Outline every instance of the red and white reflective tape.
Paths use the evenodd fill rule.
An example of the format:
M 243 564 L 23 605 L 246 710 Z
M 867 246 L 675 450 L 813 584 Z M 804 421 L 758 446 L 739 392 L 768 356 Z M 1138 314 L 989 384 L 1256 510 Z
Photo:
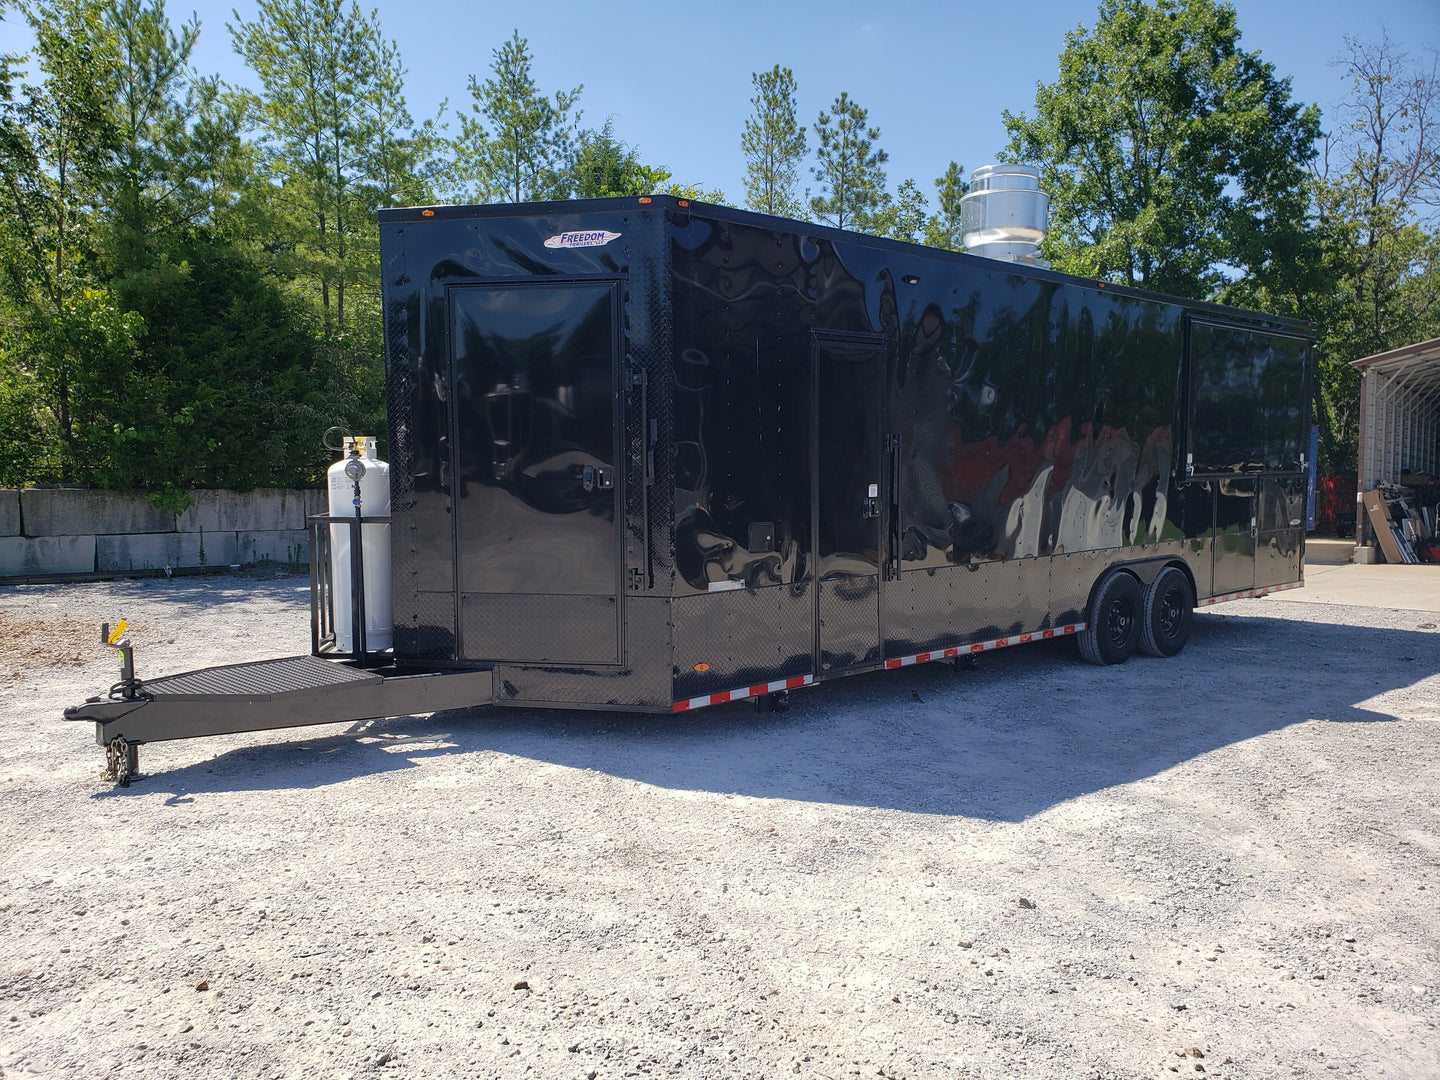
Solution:
M 1055 638 L 1078 633 L 1086 628 L 1086 623 L 1076 623 L 962 646 L 927 652 L 885 660 L 885 668 L 890 669 L 988 651 L 1010 646 Z
M 1218 603 L 1237 599 L 1258 597 L 1270 593 L 1290 590 L 1304 586 L 1303 580 L 1279 585 L 1252 589 L 1233 592 L 1198 601 L 1197 607 L 1209 606 Z
M 812 685 L 815 679 L 813 674 L 777 680 L 674 702 L 672 708 L 673 714 L 713 705 L 755 697 L 765 694 Z

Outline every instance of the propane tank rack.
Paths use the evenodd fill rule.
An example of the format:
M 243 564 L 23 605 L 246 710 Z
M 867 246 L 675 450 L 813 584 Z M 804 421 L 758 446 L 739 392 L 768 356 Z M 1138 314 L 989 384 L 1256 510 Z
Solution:
M 367 650 L 362 529 L 365 525 L 390 524 L 390 516 L 362 516 L 358 510 L 354 516 L 326 514 L 308 515 L 311 622 L 311 656 L 350 660 L 362 667 L 389 662 L 389 653 Z M 348 530 L 350 551 L 354 556 L 349 559 L 351 596 L 355 599 L 351 606 L 351 649 L 341 648 L 335 624 L 335 587 L 331 546 L 331 527 L 343 527 Z

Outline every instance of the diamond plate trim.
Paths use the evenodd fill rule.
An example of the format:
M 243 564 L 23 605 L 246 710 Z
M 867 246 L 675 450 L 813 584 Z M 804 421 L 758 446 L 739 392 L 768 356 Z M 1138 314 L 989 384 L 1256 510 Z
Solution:
M 303 656 L 213 668 L 147 680 L 142 685 L 143 692 L 150 697 L 212 695 L 268 695 L 355 682 L 380 682 L 380 676 L 310 656 Z

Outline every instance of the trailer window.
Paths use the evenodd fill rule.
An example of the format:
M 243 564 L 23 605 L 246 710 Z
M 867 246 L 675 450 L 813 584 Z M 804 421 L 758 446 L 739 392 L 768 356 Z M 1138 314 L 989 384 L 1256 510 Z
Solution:
M 1190 326 L 1190 448 L 1196 473 L 1299 470 L 1305 410 L 1305 367 L 1308 344 L 1304 339 L 1197 321 Z

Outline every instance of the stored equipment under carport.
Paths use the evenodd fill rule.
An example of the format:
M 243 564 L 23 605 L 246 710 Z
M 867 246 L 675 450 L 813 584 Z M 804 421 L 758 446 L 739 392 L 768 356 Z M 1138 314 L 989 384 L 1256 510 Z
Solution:
M 277 709 L 263 694 L 218 726 L 212 710 L 166 697 L 164 681 L 137 684 L 132 698 L 78 707 L 104 745 L 485 703 L 675 713 L 742 698 L 775 695 L 832 678 L 1071 634 L 1092 663 L 1121 663 L 1136 650 L 1170 656 L 1186 643 L 1192 607 L 1301 584 L 1311 335 L 1305 324 L 762 215 L 657 196 L 584 202 L 381 211 L 391 494 L 393 651 L 369 671 L 362 656 L 335 661 L 319 631 L 310 657 L 189 675 L 200 694 L 216 672 L 285 674 L 305 707 Z M 382 696 L 346 682 L 353 674 L 386 689 Z M 165 725 L 145 722 L 162 704 Z M 329 610 L 323 579 L 313 594 Z

